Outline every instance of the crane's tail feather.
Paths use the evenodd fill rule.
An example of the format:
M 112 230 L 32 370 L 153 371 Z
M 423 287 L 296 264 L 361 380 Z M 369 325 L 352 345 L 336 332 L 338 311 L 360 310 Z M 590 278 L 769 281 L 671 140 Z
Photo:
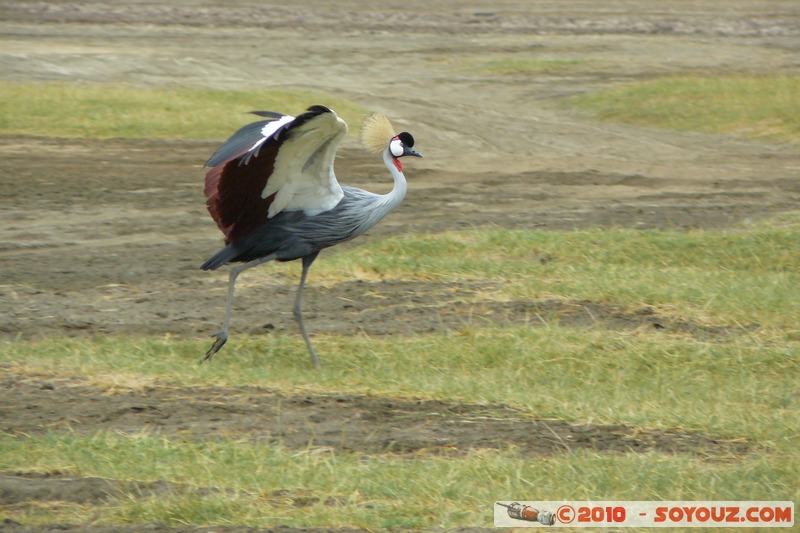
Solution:
M 240 252 L 234 249 L 233 245 L 228 245 L 215 254 L 204 263 L 201 267 L 202 270 L 215 270 L 220 267 L 236 258 L 236 257 Z

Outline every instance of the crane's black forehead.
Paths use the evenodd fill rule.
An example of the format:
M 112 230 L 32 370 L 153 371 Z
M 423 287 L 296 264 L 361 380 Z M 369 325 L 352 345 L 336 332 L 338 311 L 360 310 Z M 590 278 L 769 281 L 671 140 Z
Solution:
M 413 147 L 414 143 L 414 139 L 412 135 L 410 133 L 406 132 L 402 132 L 397 136 L 403 144 L 404 145 L 408 147 Z

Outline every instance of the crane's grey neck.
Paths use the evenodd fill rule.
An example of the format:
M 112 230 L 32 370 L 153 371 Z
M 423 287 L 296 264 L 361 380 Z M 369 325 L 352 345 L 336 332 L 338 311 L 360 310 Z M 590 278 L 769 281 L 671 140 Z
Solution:
M 383 157 L 385 165 L 393 177 L 394 183 L 393 189 L 388 193 L 381 196 L 381 201 L 385 206 L 387 211 L 393 209 L 399 205 L 405 197 L 407 190 L 406 180 L 403 173 L 399 170 L 395 164 L 395 159 L 387 146 L 383 153 Z

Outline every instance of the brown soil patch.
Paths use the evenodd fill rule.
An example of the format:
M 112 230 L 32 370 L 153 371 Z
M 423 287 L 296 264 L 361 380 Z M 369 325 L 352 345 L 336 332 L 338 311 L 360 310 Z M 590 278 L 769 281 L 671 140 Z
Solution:
M 403 206 L 358 243 L 390 234 L 498 226 L 560 229 L 617 226 L 639 228 L 722 228 L 796 208 L 800 200 L 797 147 L 772 145 L 734 138 L 604 124 L 560 108 L 557 98 L 630 80 L 682 72 L 779 71 L 796 73 L 800 14 L 798 2 L 745 0 L 686 2 L 608 1 L 602 2 L 497 0 L 490 7 L 466 0 L 434 4 L 412 1 L 368 7 L 354 0 L 336 4 L 312 0 L 277 6 L 252 1 L 219 6 L 188 2 L 3 2 L 0 11 L 0 77 L 6 80 L 63 80 L 225 88 L 296 87 L 333 92 L 390 115 L 398 125 L 413 132 L 426 158 L 408 165 L 409 194 Z M 216 330 L 224 304 L 225 273 L 201 273 L 197 267 L 220 246 L 220 236 L 203 207 L 201 165 L 219 141 L 96 141 L 0 138 L 0 191 L 4 222 L 0 227 L 0 336 L 7 339 L 70 335 L 157 334 L 197 337 Z M 81 379 L 24 378 L 0 368 L 4 388 L 3 431 L 32 434 L 49 429 L 174 432 L 189 431 L 204 439 L 239 435 L 301 448 L 309 444 L 358 453 L 456 453 L 475 448 L 513 448 L 532 456 L 584 448 L 622 453 L 652 451 L 721 459 L 747 452 L 749 444 L 678 432 L 532 419 L 503 406 L 475 406 L 351 396 L 284 396 L 266 388 L 154 387 L 105 396 Z M 315 333 L 401 335 L 463 327 L 478 323 L 514 324 L 556 321 L 570 325 L 682 333 L 711 339 L 730 334 L 729 328 L 711 328 L 649 309 L 627 309 L 596 302 L 527 301 L 485 302 L 473 296 L 492 287 L 478 284 L 414 284 L 401 280 L 354 280 L 323 287 L 315 285 L 313 268 L 306 303 L 309 328 Z M 169 491 L 168 483 L 133 486 L 115 481 L 12 473 L 0 477 L 0 504 L 18 506 L 53 500 L 95 503 L 122 491 Z M 284 273 L 238 290 L 231 348 L 237 332 L 295 331 L 290 312 L 296 278 Z M 383 168 L 350 140 L 336 162 L 340 182 L 383 192 L 389 185 Z M 493 59 L 576 60 L 574 69 L 501 77 L 471 67 Z M 239 528 L 172 528 L 156 525 L 77 527 L 82 531 L 243 531 Z M 70 526 L 31 528 L 6 520 L 1 529 L 20 531 L 61 531 Z
M 83 433 L 101 430 L 129 433 L 150 432 L 162 435 L 191 435 L 200 439 L 243 438 L 277 443 L 289 448 L 305 449 L 310 445 L 340 451 L 369 454 L 421 452 L 456 453 L 478 448 L 511 449 L 532 457 L 583 449 L 611 452 L 634 452 L 653 451 L 695 454 L 710 457 L 722 457 L 747 451 L 747 443 L 726 441 L 694 434 L 636 428 L 618 425 L 574 424 L 558 420 L 535 420 L 510 407 L 456 404 L 438 401 L 406 400 L 347 395 L 287 395 L 259 387 L 189 387 L 147 386 L 141 391 L 127 391 L 105 394 L 80 379 L 39 378 L 33 379 L 7 374 L 2 384 L 9 394 L 3 409 L 2 432 L 32 434 L 54 430 L 66 430 Z

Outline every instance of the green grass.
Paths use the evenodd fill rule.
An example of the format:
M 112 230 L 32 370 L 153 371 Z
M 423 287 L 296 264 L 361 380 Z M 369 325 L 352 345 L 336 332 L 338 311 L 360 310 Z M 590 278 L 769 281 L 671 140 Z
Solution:
M 42 472 L 67 472 L 75 476 L 102 476 L 120 480 L 137 480 L 141 487 L 139 494 L 90 508 L 56 505 L 45 518 L 39 509 L 15 518 L 40 523 L 74 521 L 111 524 L 160 522 L 176 526 L 188 524 L 244 524 L 259 526 L 329 527 L 334 525 L 376 529 L 487 524 L 495 500 L 524 494 L 533 499 L 592 499 L 612 494 L 621 499 L 634 500 L 646 498 L 752 500 L 782 497 L 790 487 L 775 480 L 790 480 L 799 473 L 792 465 L 771 462 L 756 454 L 733 464 L 711 464 L 691 458 L 653 454 L 609 456 L 590 452 L 578 452 L 554 458 L 526 458 L 512 452 L 474 451 L 458 459 L 424 454 L 410 458 L 384 455 L 365 458 L 354 455 L 285 448 L 236 440 L 201 442 L 152 436 L 127 436 L 104 432 L 86 436 L 48 434 L 40 437 L 9 437 L 0 441 L 3 466 L 23 464 Z M 147 493 L 146 483 L 165 479 L 180 480 L 167 493 Z
M 629 306 L 646 305 L 670 307 L 679 315 L 698 321 L 719 324 L 740 324 L 757 323 L 765 327 L 797 328 L 795 317 L 800 316 L 800 256 L 795 252 L 800 233 L 797 225 L 775 224 L 752 228 L 746 231 L 642 231 L 619 229 L 558 232 L 496 229 L 483 231 L 401 236 L 380 241 L 373 246 L 356 250 L 353 255 L 335 255 L 319 265 L 314 274 L 315 278 L 339 280 L 356 276 L 425 279 L 437 281 L 479 280 L 498 282 L 502 286 L 496 290 L 506 298 L 540 298 L 545 295 L 574 299 L 622 303 Z
M 473 451 L 457 457 L 433 453 L 364 455 L 311 448 L 299 450 L 252 442 L 246 435 L 206 438 L 191 434 L 168 437 L 150 433 L 127 435 L 101 431 L 83 436 L 60 430 L 44 434 L 0 436 L 0 470 L 68 473 L 144 483 L 167 479 L 176 486 L 167 494 L 130 491 L 122 499 L 92 506 L 60 505 L 7 509 L 6 516 L 28 523 L 117 523 L 222 524 L 422 528 L 489 525 L 494 499 L 798 500 L 800 417 L 800 330 L 797 325 L 800 256 L 792 252 L 800 238 L 800 216 L 792 215 L 728 231 L 655 232 L 618 229 L 563 232 L 492 230 L 394 237 L 333 254 L 314 268 L 311 284 L 334 283 L 354 276 L 405 279 L 421 283 L 478 280 L 495 284 L 471 300 L 538 299 L 588 300 L 633 309 L 650 306 L 701 327 L 728 327 L 725 334 L 712 336 L 560 325 L 558 316 L 544 317 L 548 324 L 498 326 L 478 320 L 459 330 L 401 337 L 314 335 L 325 368 L 313 373 L 300 335 L 275 333 L 260 338 L 235 333 L 214 365 L 197 365 L 208 339 L 106 337 L 4 342 L 0 362 L 7 371 L 32 376 L 83 376 L 106 395 L 153 386 L 262 386 L 286 392 L 348 393 L 510 406 L 531 417 L 697 432 L 718 439 L 746 439 L 754 447 L 752 453 L 713 462 L 692 455 L 622 454 L 580 451 L 545 457 L 528 457 L 517 451 Z M 269 267 L 248 279 L 272 275 Z
M 331 107 L 350 124 L 352 131 L 356 131 L 367 111 L 348 100 L 319 92 L 279 90 L 223 90 L 176 88 L 148 88 L 119 84 L 85 84 L 61 82 L 31 83 L 0 82 L 0 135 L 27 135 L 78 138 L 178 138 L 191 139 L 224 138 L 251 119 L 245 114 L 254 110 L 268 110 L 297 114 L 314 104 L 322 104 Z
M 800 75 L 748 75 L 742 74 L 713 77 L 685 75 L 665 77 L 626 84 L 611 88 L 566 99 L 569 105 L 588 110 L 600 119 L 645 126 L 654 126 L 687 131 L 732 134 L 769 141 L 799 143 L 800 136 Z
M 721 342 L 666 335 L 585 329 L 552 325 L 548 327 L 475 327 L 447 334 L 414 336 L 403 339 L 329 336 L 315 336 L 317 350 L 326 355 L 323 373 L 308 373 L 308 356 L 299 335 L 271 335 L 265 338 L 236 335 L 229 341 L 223 364 L 202 366 L 195 364 L 207 346 L 207 340 L 171 340 L 116 338 L 89 340 L 56 339 L 6 344 L 2 361 L 23 365 L 28 371 L 89 376 L 97 386 L 113 391 L 161 380 L 182 385 L 265 385 L 291 392 L 298 390 L 422 398 L 509 405 L 536 416 L 698 430 L 722 436 L 784 442 L 799 429 L 793 410 L 800 408 L 796 378 L 800 369 L 799 346 L 776 337 L 744 336 Z M 546 386 L 531 386 L 531 380 L 518 378 L 522 368 L 547 374 Z

